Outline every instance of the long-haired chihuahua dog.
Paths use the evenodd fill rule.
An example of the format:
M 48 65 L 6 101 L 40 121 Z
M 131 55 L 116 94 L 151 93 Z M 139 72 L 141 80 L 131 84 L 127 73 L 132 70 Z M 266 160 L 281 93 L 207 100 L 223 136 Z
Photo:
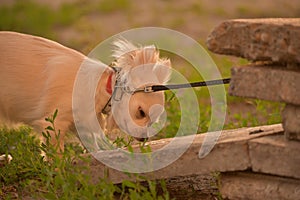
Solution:
M 93 60 L 74 50 L 53 41 L 44 38 L 13 32 L 2 31 L 0 34 L 0 123 L 8 125 L 18 123 L 24 123 L 33 127 L 36 132 L 42 132 L 49 124 L 44 119 L 51 115 L 57 108 L 59 112 L 55 123 L 56 127 L 61 132 L 58 142 L 53 135 L 52 140 L 53 144 L 59 144 L 62 151 L 64 147 L 64 136 L 66 132 L 74 126 L 72 111 L 72 95 L 74 83 L 79 69 L 83 62 L 93 64 L 98 63 L 100 67 L 104 67 L 103 73 L 98 83 L 95 98 L 96 103 L 95 108 L 97 113 L 101 113 L 113 93 L 115 83 L 116 79 L 123 80 L 126 87 L 136 88 L 150 84 L 163 84 L 169 79 L 171 66 L 169 59 L 159 57 L 159 51 L 153 46 L 136 46 L 125 40 L 118 40 L 114 42 L 115 49 L 113 55 L 115 61 L 115 65 L 121 68 L 119 74 L 101 62 Z M 164 106 L 164 92 L 146 93 L 141 92 L 123 96 L 117 106 L 113 106 L 111 112 L 107 113 L 107 117 L 103 118 L 99 118 L 101 124 L 106 124 L 106 128 L 110 130 L 115 127 L 121 127 L 124 131 L 133 132 L 138 137 L 146 137 L 147 133 L 147 127 L 153 123 L 162 113 L 162 109 L 152 109 L 154 104 Z M 107 120 L 104 123 L 100 120 Z

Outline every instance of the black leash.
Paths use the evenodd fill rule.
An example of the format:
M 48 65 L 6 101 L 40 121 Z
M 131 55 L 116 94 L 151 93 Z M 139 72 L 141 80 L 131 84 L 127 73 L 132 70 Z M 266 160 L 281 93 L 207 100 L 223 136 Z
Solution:
M 197 82 L 181 84 L 160 85 L 155 85 L 147 86 L 141 89 L 136 90 L 134 93 L 139 92 L 151 93 L 152 92 L 162 91 L 176 89 L 187 88 L 196 87 L 211 86 L 216 85 L 227 84 L 229 83 L 231 79 L 229 78 L 224 79 L 212 80 L 207 81 Z
M 185 88 L 197 87 L 210 86 L 226 84 L 230 83 L 230 78 L 221 79 L 205 81 L 181 84 L 160 85 L 154 85 L 146 86 L 142 88 L 134 89 L 124 86 L 123 87 L 121 82 L 121 85 L 119 81 L 120 78 L 118 77 L 121 70 L 121 68 L 113 67 L 113 65 L 109 66 L 114 70 L 117 75 L 115 86 L 112 96 L 111 96 L 106 104 L 102 110 L 102 113 L 106 114 L 110 112 L 111 106 L 111 99 L 114 98 L 115 94 L 117 90 L 121 90 L 122 96 L 116 101 L 120 101 L 124 93 L 127 93 L 132 94 L 140 92 L 149 93 L 161 91 L 162 91 Z

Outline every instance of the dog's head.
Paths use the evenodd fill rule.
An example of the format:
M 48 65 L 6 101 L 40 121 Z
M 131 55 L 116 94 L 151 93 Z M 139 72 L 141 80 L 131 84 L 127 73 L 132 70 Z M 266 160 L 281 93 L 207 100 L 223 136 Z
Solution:
M 164 93 L 162 92 L 147 93 L 141 92 L 133 93 L 137 89 L 148 85 L 159 84 L 165 84 L 169 79 L 171 72 L 171 64 L 169 59 L 159 57 L 159 51 L 153 46 L 138 47 L 125 40 L 118 40 L 114 42 L 115 49 L 113 55 L 116 61 L 115 65 L 121 68 L 118 79 L 121 87 L 126 87 L 130 92 L 125 92 L 120 88 L 114 88 L 116 90 L 112 99 L 112 111 L 109 117 L 108 127 L 110 130 L 114 123 L 122 130 L 138 139 L 148 138 L 151 134 L 151 125 L 158 120 L 164 111 Z

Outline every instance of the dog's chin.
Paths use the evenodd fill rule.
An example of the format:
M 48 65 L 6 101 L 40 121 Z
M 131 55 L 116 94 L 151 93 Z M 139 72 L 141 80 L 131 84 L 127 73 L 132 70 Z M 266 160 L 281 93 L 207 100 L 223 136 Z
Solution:
M 106 119 L 106 125 L 105 129 L 107 130 L 108 134 L 112 132 L 113 130 L 118 129 L 131 136 L 136 140 L 142 142 L 144 142 L 148 140 L 147 131 L 147 127 L 140 127 L 136 125 L 132 124 L 132 122 L 128 122 L 128 120 L 124 120 L 122 123 L 118 124 L 115 121 L 112 115 L 108 115 Z
M 127 120 L 123 120 L 125 121 L 121 124 L 119 125 L 121 126 L 123 131 L 127 134 L 131 136 L 137 140 L 140 141 L 146 141 L 148 139 L 147 132 L 147 127 L 141 127 L 134 124 L 131 123 L 133 122 L 128 122 Z
M 140 132 L 136 131 L 137 132 L 133 132 L 132 137 L 136 140 L 140 142 L 145 142 L 149 140 L 149 138 L 146 132 L 143 131 L 145 130 L 140 130 Z
M 150 139 L 148 138 L 144 138 L 134 137 L 134 139 L 140 142 L 146 142 Z

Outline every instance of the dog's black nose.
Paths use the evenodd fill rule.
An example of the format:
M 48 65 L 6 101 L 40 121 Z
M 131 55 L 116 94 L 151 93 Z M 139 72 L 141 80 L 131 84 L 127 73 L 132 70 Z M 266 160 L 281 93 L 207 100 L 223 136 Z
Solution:
M 135 137 L 136 140 L 141 142 L 145 142 L 149 139 L 147 138 L 141 138 Z

